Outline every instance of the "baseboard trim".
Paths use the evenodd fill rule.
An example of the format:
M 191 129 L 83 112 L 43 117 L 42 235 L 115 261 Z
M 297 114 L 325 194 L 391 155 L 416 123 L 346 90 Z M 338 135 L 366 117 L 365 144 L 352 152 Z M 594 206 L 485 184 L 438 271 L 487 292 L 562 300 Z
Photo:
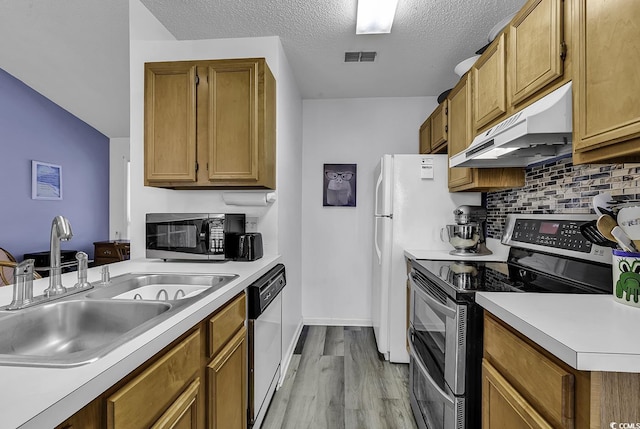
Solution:
M 304 318 L 304 325 L 316 326 L 355 326 L 368 327 L 372 326 L 372 321 L 368 319 L 346 319 L 324 318 Z
M 280 373 L 280 377 L 277 384 L 277 389 L 281 389 L 280 388 L 284 382 L 284 380 L 296 346 L 302 331 L 304 324 L 302 318 L 297 327 L 294 335 L 281 362 Z

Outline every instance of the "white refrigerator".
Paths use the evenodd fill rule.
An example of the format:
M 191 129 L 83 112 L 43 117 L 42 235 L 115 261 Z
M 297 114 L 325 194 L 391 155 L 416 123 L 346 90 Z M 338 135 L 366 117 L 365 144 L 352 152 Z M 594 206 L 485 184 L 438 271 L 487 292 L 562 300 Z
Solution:
M 407 296 L 406 289 L 407 275 L 404 249 L 442 250 L 447 251 L 453 250 L 449 243 L 441 242 L 439 229 L 454 222 L 453 210 L 460 205 L 481 205 L 481 194 L 477 192 L 449 193 L 448 188 L 448 155 L 383 155 L 375 171 L 375 198 L 372 291 L 372 322 L 378 349 L 390 362 L 407 363 L 409 359 L 405 341 L 407 330 Z

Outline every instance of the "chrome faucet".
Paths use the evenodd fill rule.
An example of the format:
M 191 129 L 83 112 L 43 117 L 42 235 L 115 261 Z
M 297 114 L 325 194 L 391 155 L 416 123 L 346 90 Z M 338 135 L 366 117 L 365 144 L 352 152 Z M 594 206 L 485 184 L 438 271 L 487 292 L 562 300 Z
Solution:
M 52 222 L 50 242 L 50 269 L 49 286 L 44 292 L 45 296 L 51 296 L 60 295 L 66 292 L 66 288 L 62 285 L 61 278 L 61 264 L 60 241 L 67 241 L 71 239 L 73 235 L 70 223 L 64 216 L 56 216 Z

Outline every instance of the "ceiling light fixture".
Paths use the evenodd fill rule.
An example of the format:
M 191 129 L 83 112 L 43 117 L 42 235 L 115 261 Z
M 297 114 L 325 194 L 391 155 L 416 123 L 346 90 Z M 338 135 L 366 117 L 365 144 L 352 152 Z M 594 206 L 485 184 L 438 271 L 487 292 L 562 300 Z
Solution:
M 390 33 L 394 18 L 398 0 L 358 0 L 357 11 L 357 15 L 356 34 L 381 34 Z

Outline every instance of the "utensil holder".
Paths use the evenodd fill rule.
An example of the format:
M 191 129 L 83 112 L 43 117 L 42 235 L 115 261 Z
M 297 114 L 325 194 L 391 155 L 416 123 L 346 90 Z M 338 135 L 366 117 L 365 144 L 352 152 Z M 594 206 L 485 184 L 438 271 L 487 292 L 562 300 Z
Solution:
M 614 300 L 623 304 L 636 307 L 640 307 L 640 253 L 634 252 L 627 252 L 615 249 L 614 248 L 612 258 L 613 292 Z

